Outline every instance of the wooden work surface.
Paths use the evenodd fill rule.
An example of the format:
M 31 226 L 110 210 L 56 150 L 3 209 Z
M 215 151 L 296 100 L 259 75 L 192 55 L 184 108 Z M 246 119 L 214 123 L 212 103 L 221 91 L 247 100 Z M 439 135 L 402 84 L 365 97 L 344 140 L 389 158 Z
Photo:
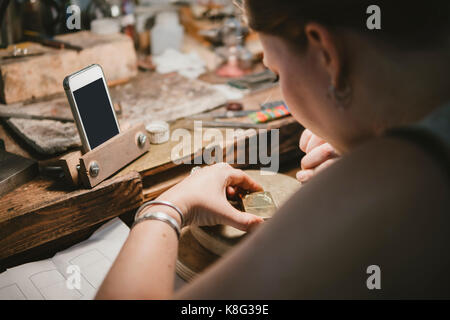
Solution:
M 25 262 L 14 258 L 30 252 L 39 252 L 40 248 L 56 251 L 60 250 L 59 243 L 70 244 L 72 234 L 76 242 L 88 237 L 94 226 L 111 218 L 125 214 L 130 217 L 133 211 L 145 200 L 152 199 L 188 175 L 194 164 L 176 164 L 171 160 L 170 153 L 175 142 L 159 145 L 151 145 L 150 152 L 141 157 L 110 178 L 91 190 L 70 188 L 64 185 L 61 181 L 41 176 L 0 197 L 0 268 Z M 298 156 L 298 141 L 302 128 L 290 117 L 270 122 L 267 128 L 280 128 L 280 163 L 294 155 Z M 28 147 L 4 122 L 0 120 L 0 138 L 4 140 L 7 151 L 38 160 L 49 160 Z M 279 87 L 270 89 L 246 96 L 242 101 L 246 109 L 259 109 L 260 104 L 269 101 L 279 100 L 281 96 Z M 171 124 L 171 128 L 192 128 L 192 120 L 180 119 Z M 41 254 L 29 254 L 36 260 Z M 189 157 L 194 158 L 198 155 L 194 152 Z M 233 121 L 244 121 L 244 119 L 233 119 Z
M 192 168 L 197 165 L 196 159 L 200 158 L 204 149 L 210 142 L 203 139 L 202 148 L 195 150 L 192 147 L 192 152 L 186 158 L 191 159 L 190 164 L 175 164 L 171 156 L 172 148 L 180 143 L 178 140 L 170 141 L 165 144 L 159 145 L 151 145 L 149 152 L 138 159 L 118 173 L 117 176 L 134 171 L 139 172 L 143 180 L 144 192 L 144 200 L 151 200 L 187 176 Z M 280 158 L 281 162 L 286 157 L 298 155 L 298 144 L 299 138 L 302 128 L 291 116 L 273 121 L 267 124 L 267 130 L 274 129 L 280 129 L 279 134 L 279 148 Z M 242 101 L 245 110 L 258 110 L 261 103 L 269 101 L 281 100 L 281 93 L 279 87 L 269 89 L 248 95 Z M 180 128 L 188 129 L 192 140 L 194 137 L 193 120 L 181 119 L 171 125 L 171 131 Z M 224 158 L 227 149 L 232 145 L 237 145 L 235 140 L 224 141 L 223 150 Z M 249 129 L 245 131 L 246 138 L 257 134 L 257 130 Z M 234 118 L 232 122 L 247 122 L 246 118 Z M 218 127 L 223 137 L 226 137 L 226 129 Z M 213 112 L 224 111 L 224 108 L 218 108 Z M 237 167 L 247 167 L 247 165 L 234 165 Z M 245 146 L 248 153 L 248 143 Z M 193 140 L 190 146 L 194 146 Z M 237 150 L 234 151 L 236 157 Z
M 136 172 L 123 176 L 107 180 L 93 189 L 88 190 L 84 189 L 77 190 L 68 188 L 64 185 L 59 184 L 52 180 L 40 177 L 19 187 L 13 191 L 3 196 L 0 200 L 0 266 L 3 259 L 36 247 L 92 226 L 135 209 L 142 203 L 142 185 L 140 177 Z

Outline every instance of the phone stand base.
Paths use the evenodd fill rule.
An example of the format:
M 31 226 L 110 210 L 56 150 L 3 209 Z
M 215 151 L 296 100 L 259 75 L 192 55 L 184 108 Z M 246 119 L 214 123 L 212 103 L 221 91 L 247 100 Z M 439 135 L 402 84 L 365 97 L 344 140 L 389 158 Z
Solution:
M 85 188 L 92 188 L 112 175 L 148 151 L 150 146 L 149 140 L 147 136 L 144 124 L 138 124 L 131 128 L 120 133 L 94 149 L 84 154 L 79 151 L 73 152 L 58 159 L 58 163 L 63 170 L 66 181 L 74 185 L 82 184 Z

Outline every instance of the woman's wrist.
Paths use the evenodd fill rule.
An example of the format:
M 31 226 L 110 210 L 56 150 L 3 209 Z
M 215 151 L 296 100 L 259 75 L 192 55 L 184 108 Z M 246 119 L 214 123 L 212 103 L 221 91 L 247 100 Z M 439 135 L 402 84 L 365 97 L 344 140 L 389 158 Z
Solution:
M 182 223 L 181 218 L 178 212 L 173 208 L 169 206 L 159 204 L 156 204 L 149 206 L 143 210 L 139 213 L 139 217 L 147 213 L 158 212 L 162 212 L 167 214 L 171 217 L 175 219 L 179 226 L 182 227 Z
M 186 200 L 182 198 L 179 194 L 175 193 L 170 190 L 168 190 L 155 199 L 155 201 L 162 201 L 167 202 L 173 205 L 180 210 L 183 216 L 184 224 L 179 226 L 183 227 L 184 225 L 188 225 L 189 219 L 190 206 Z M 169 208 L 173 211 L 178 212 L 172 208 Z M 181 217 L 177 217 L 177 221 L 179 221 L 178 219 Z

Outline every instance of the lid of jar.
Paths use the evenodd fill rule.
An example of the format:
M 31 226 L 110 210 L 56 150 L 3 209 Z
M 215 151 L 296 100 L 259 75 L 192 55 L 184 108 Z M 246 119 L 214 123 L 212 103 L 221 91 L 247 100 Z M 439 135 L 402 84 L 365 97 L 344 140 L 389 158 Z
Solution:
M 156 24 L 162 24 L 167 25 L 169 24 L 178 25 L 179 23 L 178 13 L 175 11 L 165 11 L 158 13 L 158 15 L 156 17 Z

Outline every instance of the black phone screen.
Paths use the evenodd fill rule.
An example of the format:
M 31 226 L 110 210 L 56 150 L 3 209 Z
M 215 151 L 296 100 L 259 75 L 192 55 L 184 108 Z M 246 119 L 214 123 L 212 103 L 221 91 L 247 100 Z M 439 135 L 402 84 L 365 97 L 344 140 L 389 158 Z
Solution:
M 94 81 L 83 87 L 77 90 L 73 91 L 73 93 L 87 138 L 91 148 L 93 149 L 119 133 L 119 129 L 116 122 L 110 103 L 104 83 L 102 78 L 97 79 L 99 80 Z

